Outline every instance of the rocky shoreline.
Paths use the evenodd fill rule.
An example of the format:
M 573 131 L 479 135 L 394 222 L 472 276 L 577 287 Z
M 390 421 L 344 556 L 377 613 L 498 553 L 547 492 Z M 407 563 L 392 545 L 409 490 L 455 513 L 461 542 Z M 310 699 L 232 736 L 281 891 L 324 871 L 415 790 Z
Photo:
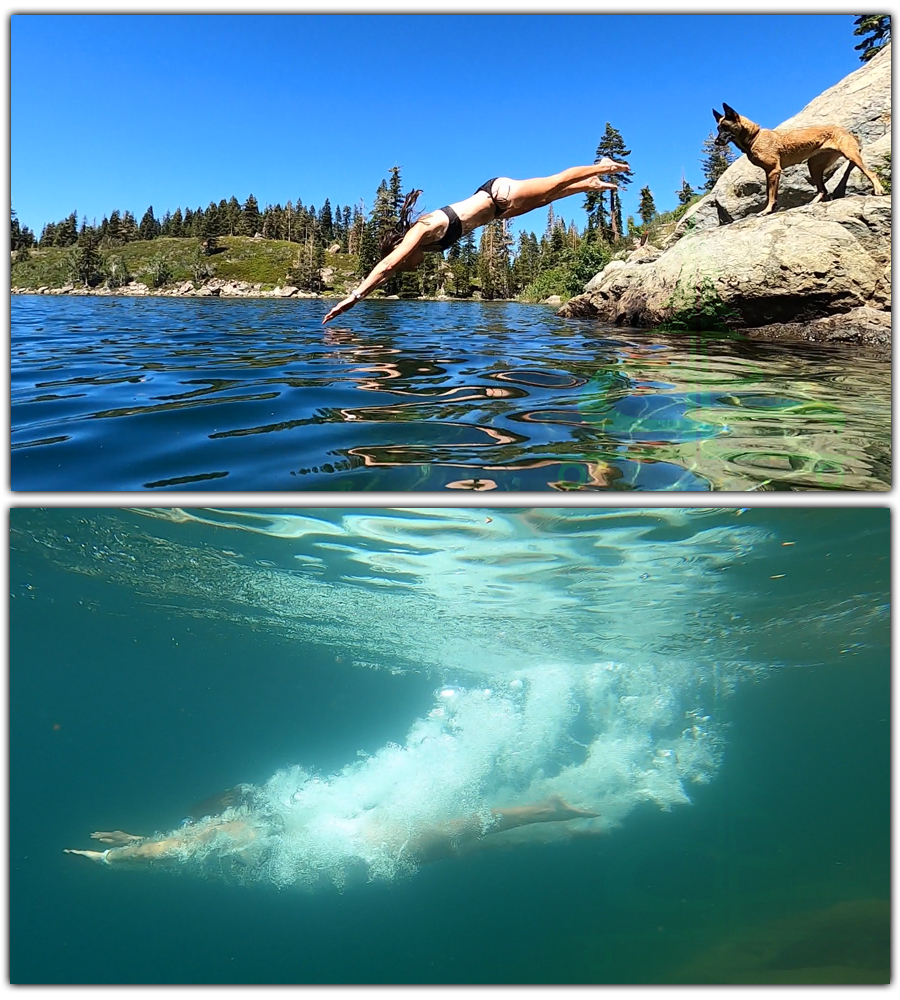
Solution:
M 274 298 L 341 300 L 348 293 L 331 291 L 325 293 L 307 292 L 290 285 L 267 289 L 260 283 L 213 278 L 197 286 L 190 279 L 170 287 L 151 288 L 144 283 L 134 281 L 115 289 L 104 287 L 81 287 L 70 284 L 61 287 L 41 286 L 37 288 L 12 287 L 9 292 L 14 295 L 36 295 L 157 297 Z M 482 301 L 479 293 L 475 292 L 471 298 L 464 299 L 448 296 L 420 296 L 409 301 L 432 301 L 449 302 Z M 557 306 L 561 301 L 560 296 L 551 296 L 539 304 Z M 400 295 L 377 297 L 375 301 L 400 300 Z M 512 302 L 517 300 L 494 298 L 492 302 Z
M 115 289 L 104 287 L 78 287 L 70 284 L 60 287 L 43 286 L 36 288 L 11 287 L 11 294 L 68 295 L 79 296 L 127 296 L 194 297 L 223 297 L 306 298 L 311 299 L 340 297 L 336 295 L 327 296 L 320 293 L 306 292 L 289 285 L 266 289 L 259 283 L 214 278 L 197 286 L 189 280 L 171 287 L 151 288 L 145 283 L 134 281 Z

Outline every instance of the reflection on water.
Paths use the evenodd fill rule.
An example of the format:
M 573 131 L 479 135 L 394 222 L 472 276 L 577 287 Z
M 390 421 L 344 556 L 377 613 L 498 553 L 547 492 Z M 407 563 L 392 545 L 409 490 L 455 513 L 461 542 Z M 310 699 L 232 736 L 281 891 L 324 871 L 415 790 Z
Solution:
M 354 310 L 353 325 L 322 328 L 320 302 L 14 297 L 12 303 L 13 486 L 17 489 L 147 489 L 534 490 L 885 489 L 890 487 L 890 362 L 839 347 L 759 344 L 701 334 L 686 336 L 605 328 L 589 321 L 563 321 L 545 307 L 484 303 L 369 302 Z

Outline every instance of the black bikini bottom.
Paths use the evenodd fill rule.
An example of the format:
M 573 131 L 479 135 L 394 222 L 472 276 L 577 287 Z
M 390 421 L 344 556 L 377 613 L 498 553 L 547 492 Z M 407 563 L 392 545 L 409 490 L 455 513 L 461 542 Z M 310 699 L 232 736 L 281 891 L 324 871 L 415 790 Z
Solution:
M 499 218 L 509 207 L 509 203 L 501 204 L 492 192 L 493 183 L 499 178 L 495 177 L 489 180 L 479 187 L 474 193 L 484 192 L 488 194 L 492 201 L 495 209 L 495 218 Z
M 439 242 L 433 244 L 433 247 L 442 251 L 447 249 L 459 240 L 463 236 L 461 220 L 453 208 L 448 205 L 439 210 L 443 212 L 448 216 L 449 224 L 446 232 Z

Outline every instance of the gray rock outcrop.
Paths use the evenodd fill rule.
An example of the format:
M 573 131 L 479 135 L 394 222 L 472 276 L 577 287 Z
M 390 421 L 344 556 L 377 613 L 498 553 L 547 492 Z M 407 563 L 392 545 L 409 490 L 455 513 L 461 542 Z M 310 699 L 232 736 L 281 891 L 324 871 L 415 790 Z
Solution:
M 786 129 L 826 124 L 838 124 L 853 133 L 860 142 L 863 159 L 870 169 L 878 167 L 891 149 L 891 46 L 887 45 L 879 54 L 807 104 L 801 111 L 775 128 Z M 766 176 L 762 169 L 751 164 L 743 154 L 726 171 L 707 195 L 684 214 L 669 241 L 670 246 L 688 232 L 717 227 L 761 210 L 766 204 Z M 808 177 L 808 169 L 804 163 L 783 170 L 778 193 L 777 210 L 785 210 L 810 203 L 816 192 Z M 854 167 L 847 182 L 846 194 L 872 194 L 872 187 L 867 178 Z M 848 161 L 841 159 L 833 168 L 825 186 L 832 192 L 845 172 Z M 754 121 L 753 108 L 737 109 Z
M 807 181 L 805 166 L 783 172 L 777 212 L 766 217 L 755 214 L 765 206 L 765 174 L 743 157 L 729 168 L 710 193 L 688 212 L 662 248 L 640 247 L 625 260 L 613 260 L 559 311 L 562 316 L 587 316 L 618 325 L 656 326 L 686 315 L 708 314 L 712 305 L 729 327 L 768 339 L 852 340 L 884 345 L 890 341 L 891 269 L 891 196 L 873 196 L 868 180 L 855 169 L 847 188 L 864 192 L 813 205 L 814 187 Z M 835 122 L 852 130 L 863 142 L 863 155 L 870 167 L 880 166 L 880 151 L 890 151 L 890 49 L 886 50 L 816 99 L 784 127 Z M 841 161 L 836 168 L 843 176 L 847 161 Z
M 890 310 L 891 197 L 855 196 L 762 217 L 751 217 L 732 224 L 685 237 L 654 260 L 613 261 L 588 284 L 586 293 L 570 300 L 560 313 L 567 316 L 594 316 L 611 324 L 634 326 L 657 326 L 690 308 L 699 296 L 716 297 L 734 328 L 803 323 L 863 307 L 881 311 Z

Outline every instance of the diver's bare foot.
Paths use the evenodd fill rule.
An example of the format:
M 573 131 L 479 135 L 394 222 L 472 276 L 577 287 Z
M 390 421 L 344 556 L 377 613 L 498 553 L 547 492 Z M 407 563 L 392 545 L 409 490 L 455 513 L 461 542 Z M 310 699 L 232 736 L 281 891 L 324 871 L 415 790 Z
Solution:
M 107 851 L 101 852 L 89 850 L 64 849 L 64 853 L 65 853 L 83 856 L 95 862 L 101 862 L 105 860 Z
M 562 821 L 583 818 L 591 818 L 599 816 L 599 813 L 589 810 L 571 806 L 560 795 L 555 795 L 550 797 L 544 805 L 544 807 L 548 812 L 548 821 Z
M 122 831 L 117 830 L 109 832 L 98 831 L 91 834 L 91 839 L 96 839 L 102 842 L 112 844 L 123 845 L 140 841 L 144 839 L 142 836 L 129 834 Z
M 630 167 L 626 164 L 615 163 L 610 157 L 603 157 L 597 164 L 600 173 L 609 173 L 630 172 Z

